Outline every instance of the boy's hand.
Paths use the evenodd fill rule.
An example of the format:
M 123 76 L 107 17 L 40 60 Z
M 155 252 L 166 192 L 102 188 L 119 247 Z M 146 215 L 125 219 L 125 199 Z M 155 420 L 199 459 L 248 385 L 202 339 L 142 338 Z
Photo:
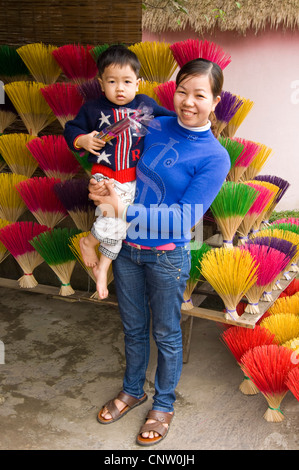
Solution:
M 98 155 L 98 152 L 105 146 L 106 142 L 96 137 L 98 133 L 98 131 L 94 131 L 90 133 L 82 135 L 78 138 L 76 142 L 77 146 L 83 148 L 89 152 L 95 155 Z

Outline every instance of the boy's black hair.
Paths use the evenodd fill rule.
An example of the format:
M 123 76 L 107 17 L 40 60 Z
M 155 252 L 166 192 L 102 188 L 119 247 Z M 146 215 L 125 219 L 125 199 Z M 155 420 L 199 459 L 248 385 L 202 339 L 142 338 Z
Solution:
M 141 65 L 135 53 L 133 52 L 124 45 L 113 45 L 108 47 L 105 51 L 100 54 L 97 60 L 97 65 L 100 77 L 101 77 L 106 67 L 112 65 L 118 65 L 121 67 L 128 65 L 130 66 L 138 78 Z

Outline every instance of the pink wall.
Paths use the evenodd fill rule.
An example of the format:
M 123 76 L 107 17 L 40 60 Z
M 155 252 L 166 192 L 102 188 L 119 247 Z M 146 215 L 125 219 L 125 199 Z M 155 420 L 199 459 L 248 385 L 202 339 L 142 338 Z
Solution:
M 298 176 L 299 164 L 299 32 L 287 32 L 267 30 L 256 35 L 252 33 L 242 36 L 232 32 L 220 32 L 202 37 L 191 31 L 152 34 L 143 31 L 143 41 L 163 41 L 172 43 L 190 38 L 206 39 L 215 42 L 231 55 L 232 61 L 224 71 L 225 81 L 223 89 L 254 101 L 254 106 L 238 130 L 236 136 L 262 143 L 273 149 L 272 156 L 260 173 L 278 176 L 288 181 L 291 185 L 279 204 L 276 210 L 284 210 L 299 209 L 299 180 Z

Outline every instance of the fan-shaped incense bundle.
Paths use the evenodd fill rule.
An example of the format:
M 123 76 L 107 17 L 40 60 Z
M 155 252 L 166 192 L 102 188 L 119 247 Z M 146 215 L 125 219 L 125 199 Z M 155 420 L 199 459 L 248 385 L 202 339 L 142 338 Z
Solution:
M 278 298 L 268 310 L 269 313 L 273 314 L 278 313 L 278 314 L 283 313 L 291 313 L 299 316 L 299 292 L 291 296 L 287 296 L 279 298 Z
M 280 189 L 279 190 L 275 196 L 275 197 L 267 211 L 265 215 L 266 221 L 265 219 L 264 223 L 269 224 L 269 219 L 273 211 L 277 205 L 279 203 L 286 192 L 290 185 L 290 183 L 282 178 L 276 176 L 268 175 L 257 175 L 254 179 L 254 180 L 267 182 L 272 184 L 278 187 Z
M 78 85 L 77 86 L 79 92 L 83 98 L 85 102 L 98 99 L 102 94 L 101 86 L 97 77 L 94 79 L 90 80 L 82 83 Z
M 34 269 L 43 262 L 43 260 L 40 255 L 36 252 L 29 242 L 32 238 L 49 229 L 48 228 L 34 222 L 26 221 L 21 222 L 17 222 L 6 226 L 0 229 L 0 240 L 7 249 L 12 255 L 20 266 L 24 273 L 22 277 L 18 281 L 21 288 L 33 288 L 38 284 L 33 274 Z
M 65 127 L 66 122 L 75 118 L 84 102 L 84 100 L 76 84 L 70 83 L 60 82 L 62 83 L 57 83 L 41 88 L 41 92 L 44 98 L 50 107 L 63 128 Z
M 138 90 L 137 94 L 146 94 L 146 95 L 151 97 L 152 98 L 160 105 L 162 104 L 157 95 L 155 91 L 155 90 L 159 85 L 159 83 L 157 82 L 151 82 L 147 80 L 142 79 L 139 84 Z
M 53 230 L 45 232 L 33 238 L 30 243 L 56 274 L 61 284 L 59 295 L 67 296 L 75 294 L 70 282 L 72 273 L 76 263 L 76 259 L 68 244 L 70 237 L 72 237 L 78 233 L 78 229 L 72 228 L 54 228 Z
M 80 166 L 88 176 L 89 177 L 91 177 L 92 165 L 92 164 L 89 160 L 89 152 L 76 152 L 72 151 L 73 156 L 75 157 Z
M 52 54 L 54 58 L 68 79 L 78 84 L 80 84 L 88 80 L 91 80 L 95 78 L 98 72 L 97 66 L 92 56 L 89 51 L 94 47 L 87 44 L 87 46 L 71 44 L 67 44 L 60 47 L 53 51 Z
M 237 230 L 239 237 L 239 242 L 243 243 L 248 240 L 248 235 L 261 213 L 263 213 L 267 205 L 270 201 L 273 196 L 272 191 L 268 188 L 249 182 L 244 181 L 244 183 L 254 188 L 258 193 L 257 197 L 252 205 L 248 211 L 245 215 Z
M 289 373 L 286 380 L 286 384 L 289 389 L 297 400 L 299 401 L 299 367 L 292 369 Z
M 248 167 L 242 175 L 241 177 L 242 181 L 244 181 L 253 180 L 260 172 L 263 167 L 270 157 L 272 153 L 272 149 L 263 144 L 259 143 L 260 149 Z
M 69 246 L 70 248 L 77 260 L 83 268 L 88 274 L 95 283 L 96 283 L 96 281 L 92 268 L 86 266 L 82 258 L 82 256 L 80 246 L 80 240 L 82 237 L 86 237 L 90 232 L 83 232 L 74 236 L 69 239 Z M 112 282 L 113 278 L 112 267 L 110 266 L 107 277 L 107 283 L 109 284 Z M 95 299 L 99 299 L 98 293 L 96 290 L 95 293 L 90 297 Z M 100 254 L 98 250 L 99 249 L 95 249 L 96 253 L 99 259 L 100 259 Z
M 291 296 L 299 292 L 299 279 L 293 279 L 291 282 L 284 290 L 280 295 L 280 297 L 285 296 Z
M 294 351 L 294 355 L 293 356 L 295 362 L 296 360 L 298 365 L 299 363 L 299 337 L 286 341 L 286 342 L 281 345 Z
M 154 88 L 154 91 L 160 102 L 165 108 L 169 110 L 174 111 L 174 107 L 173 102 L 174 94 L 176 89 L 176 85 L 175 81 L 167 81 L 169 82 L 162 83 L 158 85 Z
M 197 39 L 188 39 L 183 41 L 177 42 L 169 46 L 176 61 L 180 67 L 189 61 L 194 59 L 201 58 L 217 63 L 222 70 L 230 64 L 231 60 L 231 56 L 223 51 L 223 49 L 215 43 L 207 41 L 208 40 L 201 41 Z
M 233 239 L 236 232 L 246 214 L 254 202 L 258 194 L 255 189 L 243 183 L 225 182 L 222 186 L 219 192 L 210 207 L 212 213 L 218 225 L 223 236 L 223 246 L 230 248 L 233 246 Z
M 56 183 L 60 182 L 59 179 L 44 177 L 34 177 L 18 184 L 16 188 L 22 198 L 31 212 L 40 224 L 46 225 L 47 227 L 52 228 L 65 218 L 67 216 L 67 212 L 54 192 L 53 188 Z
M 280 345 L 298 336 L 299 336 L 299 316 L 291 313 L 277 313 L 269 315 L 261 321 L 260 326 L 266 328 L 274 334 L 277 341 Z
M 237 247 L 230 250 L 222 247 L 211 250 L 204 254 L 201 263 L 201 273 L 222 299 L 226 308 L 225 318 L 229 320 L 235 320 L 239 319 L 236 309 L 237 306 L 243 296 L 257 280 L 256 271 L 257 273 L 257 265 L 250 253 Z
M 243 145 L 243 149 L 241 153 L 230 170 L 227 176 L 227 180 L 238 182 L 241 178 L 242 175 L 248 167 L 257 153 L 259 151 L 260 147 L 257 143 L 247 140 L 243 138 L 235 138 L 234 140 L 239 143 Z
M 215 108 L 214 113 L 217 121 L 214 127 L 214 135 L 218 138 L 223 130 L 241 106 L 242 102 L 237 96 L 227 91 L 221 91 L 221 99 Z
M 56 195 L 74 222 L 77 228 L 84 232 L 88 232 L 90 230 L 95 218 L 95 206 L 93 202 L 89 197 L 88 185 L 90 180 L 86 179 L 74 179 L 55 184 L 53 188 Z
M 257 346 L 275 344 L 275 335 L 270 332 L 265 328 L 262 328 L 257 324 L 254 329 L 245 328 L 237 326 L 232 327 L 228 329 L 221 334 L 221 339 L 231 352 L 241 368 L 241 358 L 247 351 Z M 248 376 L 245 375 L 243 380 L 239 387 L 241 392 L 247 395 L 253 395 L 259 393 L 258 389 Z
M 244 148 L 244 145 L 239 142 L 235 140 L 229 139 L 231 138 L 219 136 L 218 140 L 219 140 L 220 144 L 226 149 L 229 155 L 231 164 L 231 167 L 230 172 L 238 159 L 242 153 Z M 228 174 L 227 179 L 230 179 Z
M 177 68 L 177 64 L 173 56 L 168 43 L 162 42 L 157 42 L 145 41 L 129 46 L 129 49 L 135 53 L 139 60 L 141 65 L 140 76 L 146 80 L 153 82 L 163 83 L 171 79 L 171 77 Z
M 46 102 L 39 90 L 45 85 L 41 83 L 26 81 L 20 81 L 18 82 L 13 82 L 5 85 L 5 90 L 21 118 L 29 134 L 37 136 L 42 129 L 43 129 L 56 119 L 56 118 L 51 109 Z
M 107 44 L 102 44 L 95 46 L 89 50 L 89 52 L 93 58 L 96 63 L 98 58 L 111 44 L 105 43 Z
M 26 146 L 34 137 L 24 133 L 12 133 L 0 136 L 0 151 L 2 156 L 12 172 L 18 174 L 24 175 L 28 177 L 31 177 L 38 166 L 38 162 L 34 159 L 29 151 Z
M 65 180 L 73 178 L 80 170 L 80 165 L 78 161 L 74 156 L 73 152 L 69 148 L 63 136 L 61 135 L 47 135 L 39 138 L 35 138 L 26 144 L 28 149 L 43 171 L 48 177 L 58 178 L 64 181 Z
M 247 313 L 256 314 L 260 313 L 259 306 L 259 301 L 261 298 L 264 291 L 268 292 L 268 290 L 274 281 L 284 269 L 288 261 L 288 257 L 280 251 L 265 245 L 251 244 L 247 243 L 239 248 L 242 250 L 247 250 L 257 262 L 258 268 L 256 273 L 257 277 L 256 283 L 247 291 L 245 295 L 249 302 L 245 310 Z
M 254 102 L 249 99 L 236 95 L 239 100 L 243 102 L 242 103 L 240 107 L 236 112 L 222 132 L 222 135 L 225 136 L 232 138 L 234 137 L 236 133 L 240 126 L 247 116 L 252 108 L 254 104 Z
M 255 180 L 251 180 L 246 183 L 252 183 L 255 185 L 259 185 L 268 189 L 271 191 L 271 196 L 268 201 L 264 208 L 260 213 L 256 219 L 252 226 L 252 232 L 258 231 L 265 226 L 262 223 L 265 218 L 265 214 L 269 211 L 279 191 L 279 187 L 268 182 Z
M 4 83 L 8 83 L 14 81 L 21 80 L 19 81 L 28 80 L 30 73 L 27 67 L 18 54 L 15 46 L 4 45 L 0 45 L 0 73 L 1 79 Z
M 288 390 L 286 383 L 289 372 L 297 366 L 291 361 L 292 351 L 279 345 L 272 345 L 266 345 L 258 346 L 246 352 L 241 359 L 242 366 L 244 373 L 248 375 L 267 400 L 268 408 L 264 415 L 265 420 L 269 422 L 281 422 L 284 418 L 283 414 L 280 408 L 282 401 Z
M 195 243 L 191 247 L 190 253 L 191 255 L 191 266 L 189 276 L 184 294 L 184 302 L 181 308 L 183 310 L 189 310 L 193 308 L 191 296 L 193 291 L 196 286 L 199 279 L 201 267 L 201 260 L 205 253 L 212 249 L 208 244 L 204 243 L 200 245 Z
M 0 134 L 4 133 L 5 130 L 14 123 L 17 118 L 17 114 L 7 109 L 0 109 Z
M 0 242 L 0 264 L 9 254 L 9 252 L 4 244 Z M 4 227 L 5 227 L 10 224 L 10 222 L 2 219 L 0 219 L 0 230 Z
M 27 44 L 18 48 L 17 52 L 24 62 L 37 82 L 40 82 L 46 84 L 50 84 L 55 83 L 61 73 L 61 69 L 53 58 L 52 53 L 58 47 L 51 45 L 46 45 L 42 43 L 34 43 L 30 44 Z
M 16 189 L 16 185 L 29 179 L 25 176 L 12 173 L 0 173 L 0 218 L 1 218 L 10 222 L 16 222 L 19 218 L 27 209 L 26 205 Z

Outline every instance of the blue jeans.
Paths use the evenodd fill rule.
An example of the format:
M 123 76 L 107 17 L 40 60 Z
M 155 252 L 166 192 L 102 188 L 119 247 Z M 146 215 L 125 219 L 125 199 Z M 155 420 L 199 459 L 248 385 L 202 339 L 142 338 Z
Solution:
M 152 333 L 158 349 L 157 369 L 155 379 L 155 394 L 153 398 L 153 410 L 172 412 L 175 399 L 175 390 L 181 374 L 182 366 L 182 336 L 180 323 L 181 315 L 181 305 L 183 301 L 183 296 L 190 269 L 190 255 L 185 247 L 177 247 L 171 251 L 159 251 L 154 248 L 150 250 L 140 250 L 125 244 L 113 264 L 114 279 L 121 317 L 123 323 L 125 338 L 126 367 L 123 385 L 123 389 L 126 393 L 140 399 L 144 393 L 143 389 L 145 381 L 150 352 L 150 311 L 152 316 Z

